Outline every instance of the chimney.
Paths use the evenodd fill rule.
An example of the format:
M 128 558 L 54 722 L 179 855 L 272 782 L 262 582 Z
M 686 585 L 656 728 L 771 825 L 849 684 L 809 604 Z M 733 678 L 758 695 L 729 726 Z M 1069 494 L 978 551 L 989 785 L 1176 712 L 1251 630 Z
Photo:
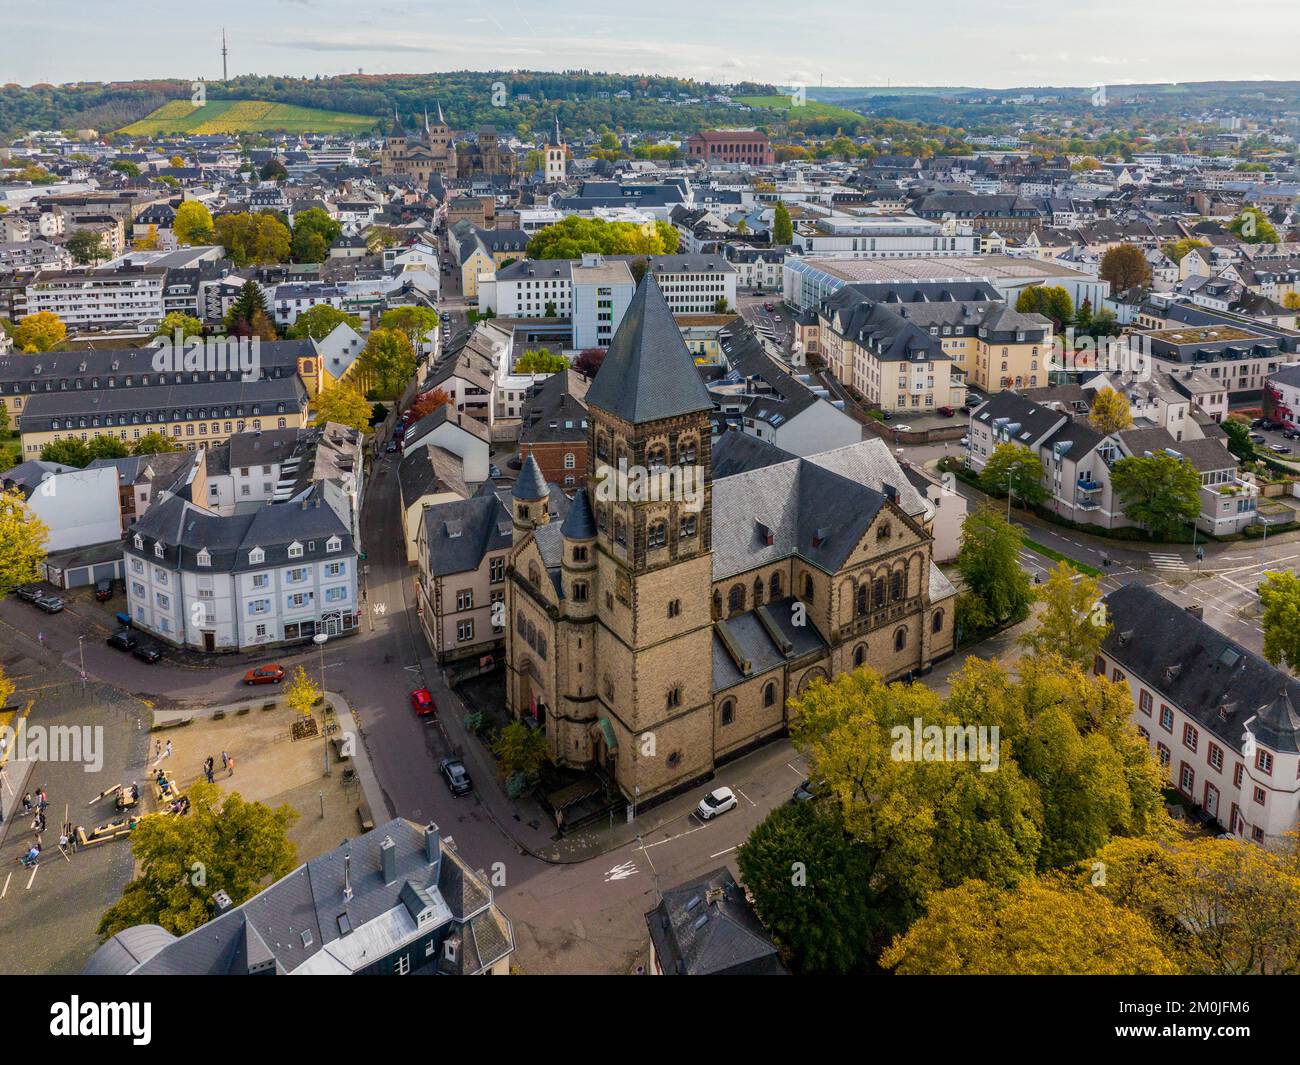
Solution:
M 213 895 L 213 904 L 218 917 L 222 916 L 233 908 L 233 901 L 227 892 L 223 889 L 218 889 Z
M 344 868 L 344 890 L 343 892 L 345 900 L 350 901 L 353 894 L 350 882 L 350 851 L 345 855 Z
M 424 850 L 427 862 L 431 865 L 439 863 L 441 854 L 439 829 L 436 823 L 430 822 L 424 827 Z
M 898 491 L 895 485 L 886 482 L 883 485 L 883 493 L 888 501 L 898 503 Z
M 396 847 L 390 836 L 385 838 L 380 845 L 380 854 L 381 870 L 385 884 L 394 884 L 397 878 L 396 867 Z

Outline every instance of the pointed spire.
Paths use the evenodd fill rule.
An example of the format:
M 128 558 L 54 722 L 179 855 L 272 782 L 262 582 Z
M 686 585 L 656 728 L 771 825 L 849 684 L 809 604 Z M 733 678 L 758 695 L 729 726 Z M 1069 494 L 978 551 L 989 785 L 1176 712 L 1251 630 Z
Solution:
M 437 111 L 437 117 L 439 125 L 446 125 L 445 121 L 440 103 L 439 101 L 436 105 Z
M 429 132 L 429 121 L 427 107 L 424 110 L 424 128 L 426 133 Z
M 712 410 L 712 401 L 651 269 L 647 269 L 612 339 L 606 355 L 586 394 L 586 403 L 630 423 L 637 424 Z
M 530 502 L 542 500 L 549 498 L 549 490 L 539 465 L 531 452 L 523 465 L 512 494 L 515 499 Z
M 555 113 L 555 144 L 558 146 L 563 146 L 563 143 L 558 116 L 558 112 Z

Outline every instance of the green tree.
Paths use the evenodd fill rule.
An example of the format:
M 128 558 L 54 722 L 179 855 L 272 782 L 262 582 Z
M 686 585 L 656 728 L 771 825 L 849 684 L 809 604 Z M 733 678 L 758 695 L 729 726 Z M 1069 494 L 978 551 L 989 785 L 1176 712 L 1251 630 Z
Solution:
M 173 232 L 178 242 L 183 245 L 202 245 L 211 242 L 214 236 L 214 223 L 210 212 L 204 204 L 198 201 L 186 199 L 177 209 L 173 225 Z
M 506 776 L 522 775 L 526 779 L 533 779 L 549 759 L 546 737 L 540 730 L 531 728 L 520 721 L 513 721 L 501 729 L 492 747 L 493 752 Z
M 1255 207 L 1247 207 L 1230 223 L 1229 229 L 1241 239 L 1243 243 L 1280 243 L 1280 237 L 1264 211 Z
M 40 564 L 45 560 L 49 531 L 47 526 L 30 508 L 22 492 L 17 487 L 0 491 L 0 543 L 5 544 L 0 554 L 0 594 L 6 593 L 16 587 L 40 578 Z
M 552 352 L 547 349 L 526 350 L 517 360 L 514 369 L 518 373 L 534 373 L 549 374 L 561 372 L 568 369 L 570 364 L 564 356 Z
M 357 371 L 369 390 L 374 390 L 384 397 L 398 397 L 416 372 L 416 354 L 406 334 L 397 329 L 377 328 L 371 332 L 366 345 L 357 361 Z
M 227 334 L 238 335 L 251 335 L 253 321 L 257 314 L 265 315 L 267 311 L 266 297 L 261 287 L 256 281 L 249 280 L 243 286 L 238 297 L 233 301 L 224 321 L 224 327 Z
M 43 445 L 40 454 L 41 460 L 83 469 L 91 460 L 88 443 L 71 437 L 59 440 L 51 441 Z
M 278 158 L 272 157 L 265 162 L 259 171 L 259 178 L 263 181 L 270 181 L 279 182 L 288 178 L 288 171 Z
M 179 450 L 179 446 L 160 432 L 152 431 L 145 434 L 138 440 L 133 443 L 131 454 L 139 456 L 173 452 Z
M 1123 458 L 1114 463 L 1110 471 L 1113 490 L 1121 498 L 1124 514 L 1159 538 L 1171 537 L 1199 516 L 1201 480 L 1195 468 L 1185 458 L 1176 458 L 1165 451 L 1151 455 Z
M 174 337 L 176 331 L 180 330 L 182 337 L 187 339 L 196 336 L 203 336 L 203 324 L 199 319 L 178 311 L 166 314 L 154 332 L 152 337 Z
M 1107 435 L 1131 428 L 1133 424 L 1129 402 L 1126 396 L 1107 386 L 1095 391 L 1090 402 L 1089 422 L 1100 434 Z
M 1036 591 L 1035 598 L 1043 607 L 1034 630 L 1021 638 L 1021 642 L 1037 655 L 1057 654 L 1067 659 L 1090 667 L 1102 643 L 1111 630 L 1097 581 L 1062 561 L 1048 575 L 1046 583 Z
M 110 164 L 110 170 L 121 173 L 128 177 L 139 177 L 141 173 L 139 166 L 133 162 L 126 160 L 119 160 Z
M 1193 249 L 1210 247 L 1208 242 L 1195 238 L 1185 237 L 1175 241 L 1168 242 L 1162 245 L 1162 250 L 1169 259 L 1176 264 L 1180 264 L 1182 259 Z
M 120 899 L 102 917 L 98 931 L 106 939 L 124 929 L 142 924 L 157 924 L 177 937 L 200 927 L 214 916 L 212 898 L 216 891 L 223 889 L 237 906 L 255 895 L 265 883 L 286 876 L 295 866 L 295 849 L 286 832 L 299 815 L 287 804 L 273 809 L 259 802 L 247 802 L 236 792 L 223 797 L 215 784 L 197 783 L 189 787 L 190 811 L 186 816 L 159 816 L 142 819 L 131 834 L 131 848 L 139 874 L 125 888 Z M 201 880 L 193 874 L 197 867 L 204 871 Z
M 128 456 L 130 452 L 126 443 L 118 438 L 110 436 L 99 436 L 90 440 L 87 445 L 88 456 L 90 461 L 101 459 L 114 459 Z
M 1041 461 L 1034 450 L 1024 445 L 1008 441 L 997 446 L 980 473 L 981 488 L 991 495 L 1004 495 L 1011 490 L 1014 499 L 1030 506 L 1041 504 L 1050 494 L 1043 484 L 1044 473 Z
M 759 917 L 798 974 L 841 974 L 869 971 L 875 958 L 871 947 L 883 942 L 879 911 L 873 904 L 876 891 L 871 881 L 867 850 L 856 845 L 845 830 L 837 805 L 821 801 L 807 801 L 776 807 L 736 851 L 742 881 L 752 896 Z
M 527 251 L 529 257 L 535 259 L 576 259 L 585 253 L 596 252 L 606 255 L 655 255 L 671 253 L 677 246 L 676 229 L 658 220 L 648 235 L 640 226 L 627 222 L 607 222 L 603 220 L 570 215 L 559 222 L 539 230 L 530 240 Z
M 1250 439 L 1251 430 L 1248 423 L 1236 418 L 1230 417 L 1224 419 L 1221 426 L 1228 438 L 1227 445 L 1230 452 L 1237 458 L 1244 461 L 1254 458 L 1255 448 L 1254 444 Z
M 379 328 L 397 330 L 405 335 L 413 351 L 419 352 L 424 344 L 426 336 L 439 325 L 439 316 L 431 307 L 411 304 L 391 308 L 382 314 L 379 321 Z
M 321 340 L 328 336 L 341 324 L 346 324 L 355 331 L 361 331 L 361 320 L 359 316 L 346 313 L 328 304 L 317 304 L 300 314 L 287 331 L 287 338 L 298 339 L 310 338 L 316 340 Z
M 978 628 L 1001 623 L 1021 613 L 1033 599 L 1029 577 L 1019 564 L 1019 552 L 1024 544 L 1020 532 L 1006 521 L 996 508 L 986 504 L 971 512 L 963 522 L 957 567 L 964 581 L 967 596 L 971 597 L 967 608 L 969 621 Z
M 772 230 L 772 242 L 777 245 L 789 245 L 793 243 L 793 228 L 790 214 L 783 201 L 778 201 L 774 209 L 774 218 Z
M 340 383 L 318 394 L 312 403 L 315 411 L 313 425 L 323 425 L 328 422 L 336 422 L 365 432 L 371 424 L 372 406 L 359 390 L 345 383 Z
M 76 230 L 67 240 L 66 247 L 69 253 L 78 264 L 90 264 L 107 258 L 107 250 L 100 235 L 91 230 Z
M 1150 266 L 1143 251 L 1133 244 L 1119 244 L 1109 249 L 1103 254 L 1099 268 L 1099 279 L 1110 283 L 1112 294 L 1117 295 L 1136 287 L 1150 287 L 1152 276 Z
M 341 225 L 321 208 L 310 208 L 297 214 L 294 219 L 291 248 L 294 259 L 300 263 L 313 262 L 323 262 L 327 256 L 329 247 L 342 233 Z
M 1261 609 L 1261 624 L 1264 634 L 1264 655 L 1273 665 L 1284 665 L 1293 671 L 1300 671 L 1300 577 L 1290 570 L 1266 572 L 1259 589 Z
M 215 240 L 223 246 L 237 267 L 283 263 L 290 258 L 292 235 L 280 218 L 271 212 L 246 213 L 223 214 L 215 220 Z

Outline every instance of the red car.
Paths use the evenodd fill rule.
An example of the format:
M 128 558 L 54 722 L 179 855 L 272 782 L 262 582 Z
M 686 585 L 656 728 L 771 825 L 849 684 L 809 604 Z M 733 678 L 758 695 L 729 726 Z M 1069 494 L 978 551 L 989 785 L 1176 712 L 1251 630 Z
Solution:
M 285 671 L 283 667 L 277 664 L 270 664 L 247 671 L 243 679 L 245 685 L 268 684 L 278 684 L 282 682 L 285 676 Z
M 426 716 L 435 715 L 437 708 L 431 694 L 427 688 L 421 688 L 412 692 L 410 697 L 413 709 L 418 716 Z

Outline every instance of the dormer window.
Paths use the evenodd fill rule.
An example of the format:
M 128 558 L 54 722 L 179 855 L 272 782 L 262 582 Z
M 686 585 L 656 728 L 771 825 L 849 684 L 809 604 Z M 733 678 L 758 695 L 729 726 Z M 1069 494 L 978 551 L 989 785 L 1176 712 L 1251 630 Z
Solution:
M 198 552 L 196 559 L 197 565 L 204 567 L 211 567 L 211 556 L 209 551 L 205 547 Z
M 302 557 L 304 549 L 302 544 L 296 541 L 288 546 L 288 558 L 298 558 Z
M 162 559 L 164 556 L 164 549 L 162 544 L 159 542 L 155 543 L 154 552 L 156 558 Z
M 142 537 L 138 534 L 136 534 L 133 539 L 133 544 L 136 549 L 143 549 L 143 541 Z
M 336 536 L 332 536 L 326 543 L 326 552 L 335 552 L 341 550 L 341 539 Z
M 248 564 L 253 565 L 263 564 L 265 556 L 264 551 L 259 547 L 255 547 L 248 552 Z

